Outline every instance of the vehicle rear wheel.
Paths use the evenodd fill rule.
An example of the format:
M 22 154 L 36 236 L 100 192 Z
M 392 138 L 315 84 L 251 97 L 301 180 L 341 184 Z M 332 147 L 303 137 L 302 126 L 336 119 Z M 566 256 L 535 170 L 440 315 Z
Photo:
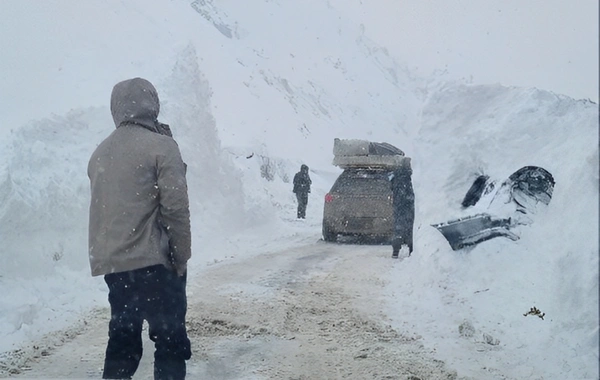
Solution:
M 331 228 L 324 224 L 323 225 L 322 231 L 323 239 L 324 241 L 329 242 L 335 242 L 337 239 L 337 233 L 333 232 Z

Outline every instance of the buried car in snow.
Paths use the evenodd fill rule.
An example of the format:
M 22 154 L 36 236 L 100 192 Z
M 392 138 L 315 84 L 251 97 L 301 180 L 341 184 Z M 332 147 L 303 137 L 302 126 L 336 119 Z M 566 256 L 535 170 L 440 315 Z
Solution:
M 390 176 L 395 168 L 404 165 L 410 165 L 410 158 L 406 157 L 401 150 L 387 143 L 376 143 L 363 140 L 346 140 L 334 139 L 334 157 L 333 164 L 343 169 L 341 173 L 325 197 L 322 229 L 323 239 L 330 242 L 337 240 L 338 236 L 355 236 L 363 239 L 378 240 L 385 242 L 391 242 L 394 221 L 392 203 L 392 191 L 390 181 Z
M 462 202 L 463 208 L 473 207 L 481 211 L 473 215 L 452 221 L 431 225 L 441 232 L 454 251 L 497 237 L 506 237 L 512 240 L 519 240 L 519 235 L 515 233 L 515 228 L 521 225 L 527 225 L 533 222 L 532 216 L 537 212 L 539 207 L 547 206 L 550 202 L 555 184 L 553 176 L 545 169 L 535 166 L 525 166 L 514 173 L 497 188 L 495 181 L 491 181 L 487 175 L 481 175 L 475 180 Z

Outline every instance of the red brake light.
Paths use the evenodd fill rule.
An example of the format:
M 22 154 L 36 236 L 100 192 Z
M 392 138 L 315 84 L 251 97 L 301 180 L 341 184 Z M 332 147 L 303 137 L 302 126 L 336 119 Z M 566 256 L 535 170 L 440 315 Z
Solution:
M 328 203 L 333 201 L 334 199 L 334 198 L 331 194 L 327 193 L 325 196 L 325 202 Z

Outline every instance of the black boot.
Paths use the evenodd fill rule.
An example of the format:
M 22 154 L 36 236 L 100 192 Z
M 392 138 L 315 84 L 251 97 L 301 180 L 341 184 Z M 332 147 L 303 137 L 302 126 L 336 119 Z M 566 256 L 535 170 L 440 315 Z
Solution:
M 393 258 L 397 259 L 399 255 L 399 251 L 401 247 L 401 239 L 400 239 L 396 237 L 392 239 L 392 245 L 393 251 L 392 258 Z
M 181 360 L 163 361 L 155 361 L 154 368 L 154 380 L 184 380 L 186 376 L 186 365 L 185 361 Z

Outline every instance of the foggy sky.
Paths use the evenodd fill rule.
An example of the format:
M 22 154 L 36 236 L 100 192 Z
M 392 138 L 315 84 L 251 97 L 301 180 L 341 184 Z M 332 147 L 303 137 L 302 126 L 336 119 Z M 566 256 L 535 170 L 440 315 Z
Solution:
M 446 70 L 452 79 L 466 78 L 476 84 L 500 84 L 508 86 L 535 87 L 576 98 L 588 98 L 598 102 L 598 49 L 599 45 L 598 0 L 367 0 L 331 0 L 335 7 L 344 10 L 349 16 L 365 25 L 365 34 L 376 42 L 388 48 L 391 54 L 418 72 L 427 75 L 434 70 Z

